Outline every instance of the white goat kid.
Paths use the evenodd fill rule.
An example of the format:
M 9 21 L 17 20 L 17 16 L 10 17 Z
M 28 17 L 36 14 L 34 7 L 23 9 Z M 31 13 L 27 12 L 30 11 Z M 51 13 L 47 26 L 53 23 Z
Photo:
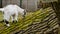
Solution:
M 12 21 L 16 20 L 17 21 L 18 21 L 17 17 L 18 19 L 18 13 L 21 13 L 19 14 L 24 15 L 25 12 L 23 11 L 25 10 L 16 5 L 7 5 L 6 7 L 2 8 L 0 8 L 0 11 L 4 12 L 4 16 L 3 14 L 4 18 L 4 20 L 2 21 L 6 22 L 7 27 L 8 26 L 10 26 L 9 23 L 10 16 L 11 18 L 12 16 Z

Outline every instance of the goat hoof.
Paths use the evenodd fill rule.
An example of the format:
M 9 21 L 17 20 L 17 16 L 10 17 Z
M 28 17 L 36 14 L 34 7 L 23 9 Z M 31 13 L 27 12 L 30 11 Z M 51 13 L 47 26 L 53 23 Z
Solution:
M 14 23 L 19 22 L 15 20 L 15 21 L 12 22 Z
M 10 25 L 11 24 L 7 24 L 5 25 L 9 27 Z

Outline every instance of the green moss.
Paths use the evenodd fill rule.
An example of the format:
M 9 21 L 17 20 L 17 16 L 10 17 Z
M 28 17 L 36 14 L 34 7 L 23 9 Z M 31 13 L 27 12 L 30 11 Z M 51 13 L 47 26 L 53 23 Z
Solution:
M 45 8 L 47 9 L 42 9 L 35 12 L 28 13 L 25 15 L 25 19 L 23 21 L 22 17 L 19 16 L 19 18 L 18 16 L 19 22 L 15 23 L 11 24 L 13 23 L 9 23 L 12 25 L 10 27 L 2 26 L 4 27 L 2 31 L 1 29 L 0 32 L 2 34 L 8 34 L 17 30 L 19 30 L 26 29 L 28 26 L 29 25 L 36 22 L 41 22 L 41 20 L 47 16 L 48 16 L 48 15 L 50 11 L 47 11 L 51 8 Z M 3 17 L 2 16 L 4 14 L 0 13 L 0 17 L 1 17 L 0 19 L 1 21 Z M 4 25 L 0 23 L 0 26 Z

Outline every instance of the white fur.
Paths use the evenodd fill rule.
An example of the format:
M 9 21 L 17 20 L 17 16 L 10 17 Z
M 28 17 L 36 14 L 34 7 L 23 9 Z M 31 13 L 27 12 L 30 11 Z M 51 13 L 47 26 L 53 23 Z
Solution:
M 4 19 L 8 21 L 9 21 L 9 20 L 12 15 L 12 21 L 15 20 L 19 21 L 17 20 L 18 16 L 18 13 L 21 13 L 23 16 L 24 12 L 24 9 L 23 9 L 16 5 L 7 5 L 6 7 L 2 8 L 0 8 L 0 11 L 4 12 Z M 16 16 L 13 16 L 14 15 Z

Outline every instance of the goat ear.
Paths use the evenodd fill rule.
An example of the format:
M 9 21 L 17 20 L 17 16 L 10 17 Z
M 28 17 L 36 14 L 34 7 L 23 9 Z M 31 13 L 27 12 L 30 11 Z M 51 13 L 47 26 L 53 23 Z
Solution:
M 26 15 L 26 10 L 24 10 L 24 15 Z
M 26 11 L 27 10 L 24 10 L 23 19 L 25 19 Z

